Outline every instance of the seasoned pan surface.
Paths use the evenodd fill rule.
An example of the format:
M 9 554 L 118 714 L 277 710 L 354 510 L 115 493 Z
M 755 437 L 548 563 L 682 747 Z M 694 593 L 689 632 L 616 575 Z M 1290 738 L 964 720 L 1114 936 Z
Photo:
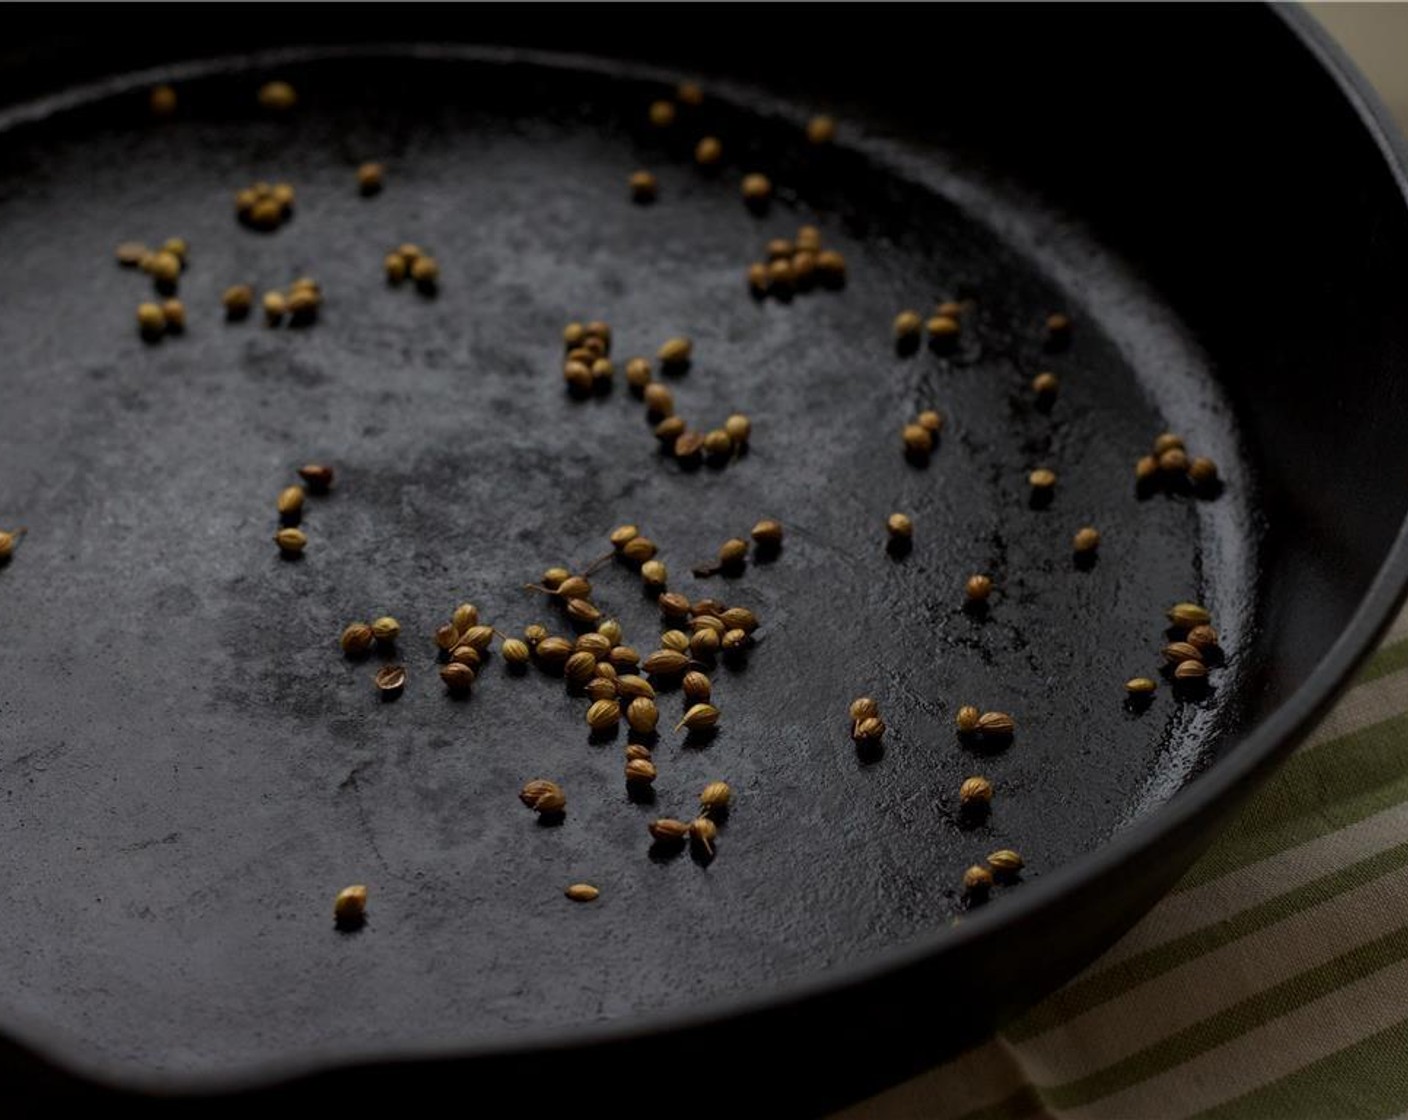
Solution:
M 327 54 L 221 63 L 184 75 L 174 119 L 149 119 L 143 79 L 8 117 L 0 141 L 0 227 L 6 250 L 0 522 L 30 530 L 0 579 L 0 747 L 8 934 L 0 943 L 0 1008 L 14 1023 L 72 1041 L 93 1067 L 179 1075 L 234 1074 L 270 1063 L 488 1045 L 758 994 L 930 935 L 963 915 L 961 872 L 996 847 L 1022 851 L 1030 881 L 1096 846 L 1180 788 L 1217 746 L 1240 683 L 1235 651 L 1257 603 L 1252 476 L 1202 354 L 1115 258 L 1016 184 L 996 185 L 846 117 L 834 147 L 809 147 L 800 128 L 813 108 L 721 85 L 662 134 L 645 121 L 670 76 L 547 56 L 440 50 Z M 713 673 L 721 728 L 708 742 L 661 734 L 653 805 L 627 797 L 619 738 L 591 741 L 582 698 L 538 668 L 514 678 L 495 657 L 465 703 L 444 695 L 430 634 L 463 599 L 508 634 L 533 621 L 569 633 L 560 611 L 522 586 L 552 564 L 584 567 L 620 522 L 637 522 L 660 545 L 675 588 L 752 608 L 763 621 L 748 657 Z M 683 416 L 702 429 L 743 410 L 755 431 L 746 456 L 689 472 L 662 456 L 618 368 L 681 333 L 695 342 L 691 368 L 667 379 Z M 1232 656 L 1205 697 L 1126 707 L 1122 682 L 1157 670 L 1167 604 L 1188 598 L 1212 605 Z M 188 238 L 187 334 L 152 345 L 138 338 L 132 313 L 151 283 L 111 262 L 117 241 Z M 750 298 L 743 269 L 806 222 L 847 257 L 847 283 L 782 301 Z M 1133 461 L 1169 427 L 1219 462 L 1227 485 L 1215 499 L 1134 491 Z M 327 297 L 318 323 L 299 330 L 223 321 L 218 297 L 232 283 L 278 288 L 307 273 Z M 700 787 L 722 777 L 737 793 L 713 862 L 651 853 L 646 821 L 692 814 Z M 349 663 L 336 646 L 343 625 L 389 612 L 401 621 L 408 686 L 399 702 L 378 702 L 371 663 Z M 563 392 L 561 329 L 583 317 L 612 323 L 617 387 L 585 402 Z M 957 351 L 897 353 L 890 332 L 895 312 L 951 297 L 974 302 Z M 334 491 L 308 503 L 306 557 L 280 561 L 272 499 L 309 459 L 336 466 Z M 594 575 L 597 601 L 642 651 L 655 648 L 663 625 L 634 572 L 613 564 Z M 787 525 L 782 553 L 729 579 L 688 573 L 763 516 Z M 259 178 L 296 186 L 294 219 L 271 235 L 237 225 L 232 194 Z M 383 254 L 408 240 L 434 251 L 443 277 L 434 299 L 383 282 Z M 1016 739 L 985 753 L 957 741 L 952 717 L 963 702 L 1014 714 Z M 876 696 L 890 729 L 881 755 L 859 755 L 848 737 L 847 703 Z M 541 827 L 515 795 L 534 776 L 561 781 L 570 799 L 564 823 Z M 926 467 L 900 455 L 900 425 L 928 406 L 947 420 Z M 333 929 L 332 894 L 357 880 L 370 885 L 369 923 L 357 934 Z M 957 814 L 958 783 L 980 772 L 998 788 L 991 817 L 974 825 Z M 284 117 L 260 112 L 254 92 L 270 76 L 291 80 L 301 101 Z M 763 216 L 744 208 L 737 184 L 751 170 L 769 173 L 780 195 Z M 981 570 L 998 585 L 985 615 L 962 610 L 963 580 Z M 887 553 L 884 518 L 899 509 L 915 519 L 913 551 Z M 360 198 L 352 172 L 366 158 L 388 163 L 386 191 Z M 707 176 L 689 158 L 701 134 L 723 138 L 724 166 Z M 1027 472 L 1046 465 L 1060 477 L 1049 507 L 1028 503 Z M 625 179 L 638 166 L 660 175 L 659 201 L 633 205 Z M 1059 309 L 1076 323 L 1068 349 L 1045 350 L 1042 322 Z M 1073 563 L 1071 534 L 1092 523 L 1104 537 L 1094 565 Z M 1037 409 L 1028 384 L 1043 369 L 1062 379 L 1054 409 Z M 580 879 L 602 888 L 596 904 L 576 907 L 561 892 Z

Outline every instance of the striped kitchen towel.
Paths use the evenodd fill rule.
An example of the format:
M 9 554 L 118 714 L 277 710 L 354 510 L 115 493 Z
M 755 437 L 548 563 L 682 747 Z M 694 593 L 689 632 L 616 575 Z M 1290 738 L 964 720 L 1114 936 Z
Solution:
M 1406 611 L 1335 709 L 1168 897 L 1089 969 L 991 1040 L 921 1077 L 841 1113 L 837 1120 L 1023 1120 L 1032 1116 L 1080 1120 L 1158 1120 L 1193 1117 L 1203 1120 L 1327 1120 L 1398 1116 L 1408 1113 L 1408 616 Z

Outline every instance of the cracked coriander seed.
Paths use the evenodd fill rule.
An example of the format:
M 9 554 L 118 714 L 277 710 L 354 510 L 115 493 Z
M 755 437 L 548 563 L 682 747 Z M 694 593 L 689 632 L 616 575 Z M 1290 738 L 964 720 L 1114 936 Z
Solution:
M 1153 694 L 1157 688 L 1157 683 L 1153 679 L 1145 677 L 1135 677 L 1126 682 L 1125 689 L 1131 696 L 1147 696 Z
M 986 778 L 981 776 L 973 776 L 964 780 L 959 789 L 959 795 L 960 803 L 965 806 L 987 804 L 993 800 L 994 790 L 992 783 Z
M 708 855 L 713 855 L 714 845 L 717 839 L 718 829 L 714 821 L 707 817 L 701 816 L 692 821 L 689 827 L 691 839 Z
M 475 680 L 475 673 L 473 668 L 469 665 L 456 662 L 451 662 L 440 667 L 439 672 L 441 678 L 448 690 L 454 693 L 464 693 L 469 691 Z
M 621 711 L 619 703 L 613 699 L 601 699 L 592 703 L 587 711 L 586 720 L 592 731 L 600 732 L 615 728 L 621 719 Z
M 912 538 L 913 532 L 913 526 L 911 518 L 901 513 L 892 513 L 887 520 L 887 529 L 891 538 L 905 540 Z
M 629 176 L 629 185 L 633 200 L 637 202 L 650 202 L 656 199 L 658 192 L 658 181 L 655 175 L 645 170 L 637 170 Z
M 1208 624 L 1212 621 L 1210 612 L 1202 606 L 1194 603 L 1185 602 L 1176 604 L 1168 610 L 1167 617 L 1174 626 L 1188 628 Z
M 304 504 L 305 490 L 300 486 L 294 485 L 285 488 L 279 493 L 276 504 L 278 514 L 291 518 L 301 512 Z
M 339 640 L 343 652 L 349 656 L 361 656 L 368 652 L 372 645 L 374 637 L 373 628 L 364 623 L 356 622 L 347 626 L 343 631 Z
M 993 885 L 993 874 L 987 869 L 977 865 L 972 865 L 963 874 L 963 885 L 965 892 L 972 896 L 979 897 L 986 895 Z
M 274 539 L 281 552 L 286 555 L 293 556 L 299 555 L 305 550 L 308 540 L 307 536 L 302 530 L 295 528 L 283 528 L 276 533 Z
M 955 719 L 957 731 L 961 734 L 969 734 L 974 732 L 978 729 L 980 718 L 980 711 L 976 706 L 964 705 L 958 709 Z
M 729 808 L 732 795 L 731 787 L 725 782 L 717 780 L 707 784 L 700 793 L 699 799 L 703 815 L 720 814 Z
M 407 675 L 404 667 L 397 665 L 390 665 L 380 668 L 374 678 L 374 684 L 383 699 L 392 699 L 400 695 L 404 687 Z
M 702 672 L 696 670 L 686 673 L 681 683 L 682 690 L 686 699 L 692 704 L 708 702 L 711 697 L 711 684 L 708 677 Z
M 549 636 L 538 641 L 534 651 L 536 656 L 541 660 L 549 664 L 559 664 L 564 662 L 572 656 L 573 652 L 572 645 L 566 639 L 555 636 Z
M 690 835 L 690 825 L 682 821 L 666 818 L 662 818 L 650 821 L 647 827 L 649 833 L 654 840 L 663 843 L 680 843 Z
M 1100 543 L 1100 534 L 1095 528 L 1087 526 L 1079 529 L 1073 536 L 1073 550 L 1079 554 L 1086 554 L 1094 552 Z
M 985 602 L 990 596 L 993 586 L 991 578 L 982 574 L 976 574 L 969 577 L 965 585 L 965 594 L 968 601 L 974 603 Z
M 719 709 L 708 703 L 696 703 L 689 708 L 675 726 L 674 730 L 678 731 L 684 729 L 691 732 L 713 728 L 718 722 L 720 715 Z
M 334 903 L 334 918 L 337 925 L 349 928 L 360 926 L 364 922 L 369 889 L 364 885 L 357 884 L 343 888 L 336 896 Z
M 648 784 L 653 783 L 658 775 L 658 771 L 654 763 L 646 759 L 631 759 L 626 762 L 624 769 L 627 782 Z
M 694 158 L 699 165 L 706 167 L 716 165 L 722 157 L 722 144 L 715 136 L 705 136 L 697 142 L 694 152 Z
M 928 455 L 933 449 L 933 433 L 926 428 L 916 423 L 911 423 L 904 426 L 902 430 L 902 440 L 906 453 L 913 455 Z
M 586 883 L 576 883 L 567 887 L 564 893 L 566 897 L 575 902 L 588 902 L 595 901 L 600 895 L 599 889 L 593 885 Z
M 985 712 L 979 717 L 978 726 L 978 731 L 983 734 L 996 737 L 1004 737 L 1011 736 L 1015 730 L 1015 722 L 1011 716 L 1005 713 L 1004 712 Z
M 645 696 L 638 696 L 633 698 L 627 707 L 626 714 L 627 723 L 633 731 L 644 734 L 653 732 L 657 726 L 659 715 L 658 708 L 654 700 Z
M 558 784 L 544 779 L 536 779 L 528 782 L 522 787 L 519 796 L 524 805 L 538 813 L 556 813 L 565 809 L 566 800 L 564 792 Z

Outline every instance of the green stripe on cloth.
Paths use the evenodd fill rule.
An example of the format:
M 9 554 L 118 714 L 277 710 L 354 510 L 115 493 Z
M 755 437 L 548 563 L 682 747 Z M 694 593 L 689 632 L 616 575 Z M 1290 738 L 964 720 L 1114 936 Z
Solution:
M 1184 1063 L 1197 1056 L 1237 1038 L 1260 1025 L 1333 992 L 1346 984 L 1408 958 L 1408 927 L 1403 927 L 1254 995 L 1225 1010 L 1090 1075 L 1040 1092 L 1046 1103 L 1056 1109 L 1073 1108 L 1105 1097 Z
M 1401 1113 L 1408 1105 L 1408 1018 L 1309 1065 L 1286 1077 L 1196 1114 L 1195 1120 L 1279 1120 L 1291 1116 L 1387 1118 Z
M 1222 946 L 1408 865 L 1408 841 L 1325 875 L 1249 909 L 1072 982 L 1012 1024 L 1004 1033 L 1013 1043 L 1031 1039 L 1117 997 L 1136 986 Z
M 1272 782 L 1263 789 L 1175 889 L 1184 890 L 1356 822 L 1408 799 L 1408 712 L 1292 758 Z
M 1368 683 L 1391 673 L 1408 667 L 1408 638 L 1383 646 L 1373 654 L 1355 678 L 1355 684 Z

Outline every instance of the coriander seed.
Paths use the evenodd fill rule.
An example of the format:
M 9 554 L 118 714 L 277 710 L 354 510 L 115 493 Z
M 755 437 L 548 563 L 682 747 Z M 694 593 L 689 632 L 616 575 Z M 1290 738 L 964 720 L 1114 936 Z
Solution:
M 653 382 L 644 388 L 642 395 L 645 404 L 649 413 L 653 416 L 664 418 L 672 416 L 674 412 L 674 402 L 672 392 L 665 386 L 657 382 Z
M 653 752 L 646 746 L 639 743 L 628 743 L 624 751 L 625 757 L 628 761 L 635 759 L 641 759 L 649 761 L 653 759 Z
M 656 357 L 665 366 L 679 366 L 688 362 L 692 354 L 692 341 L 686 337 L 678 336 L 669 339 L 660 347 Z
M 749 287 L 758 295 L 765 294 L 770 284 L 770 276 L 768 265 L 761 261 L 750 263 L 746 271 L 746 280 Z
M 672 450 L 676 459 L 683 461 L 695 460 L 702 452 L 704 444 L 704 436 L 698 433 L 686 431 L 676 439 Z
M 628 386 L 639 396 L 651 382 L 652 376 L 651 366 L 648 359 L 641 357 L 633 357 L 626 362 L 625 369 L 625 375 Z
M 901 513 L 892 513 L 887 520 L 887 529 L 892 540 L 902 540 L 906 541 L 912 538 L 913 532 L 913 525 L 910 517 Z
M 222 297 L 222 303 L 228 319 L 237 320 L 245 318 L 252 307 L 254 294 L 251 286 L 246 284 L 239 284 L 227 288 Z
M 277 80 L 268 82 L 261 86 L 258 92 L 258 104 L 265 109 L 280 112 L 291 110 L 297 104 L 297 94 L 293 87 L 286 81 Z
M 1218 470 L 1213 460 L 1205 457 L 1195 457 L 1188 465 L 1188 476 L 1194 484 L 1200 486 L 1210 486 L 1218 480 Z
M 175 113 L 177 106 L 177 95 L 173 87 L 167 84 L 160 84 L 150 90 L 148 100 L 149 108 L 152 115 L 159 117 L 169 117 Z
M 942 414 L 935 410 L 923 410 L 916 417 L 916 424 L 933 434 L 937 434 L 942 428 L 943 420 Z
M 434 640 L 437 647 L 442 650 L 448 652 L 460 644 L 459 630 L 452 624 L 446 624 L 437 628 L 434 634 Z
M 534 649 L 543 640 L 549 636 L 547 629 L 540 624 L 530 624 L 524 628 L 523 639 L 530 649 Z
M 699 84 L 688 81 L 684 81 L 678 84 L 676 91 L 676 98 L 682 104 L 697 108 L 703 101 L 703 91 Z
M 524 805 L 540 814 L 562 812 L 565 808 L 566 801 L 564 792 L 558 784 L 544 779 L 536 779 L 528 782 L 522 787 L 519 796 Z
M 1200 660 L 1189 659 L 1180 663 L 1175 667 L 1174 674 L 1175 678 L 1180 681 L 1200 681 L 1206 678 L 1208 673 L 1206 665 Z
M 161 306 L 166 325 L 166 329 L 168 333 L 178 334 L 183 332 L 186 324 L 186 318 L 184 305 L 180 299 L 170 298 L 163 301 Z
M 963 874 L 963 885 L 965 892 L 971 896 L 980 897 L 986 895 L 993 885 L 993 874 L 987 869 L 977 865 L 972 865 Z
M 1170 450 L 1185 450 L 1183 438 L 1173 433 L 1165 432 L 1156 437 L 1153 446 L 1153 452 L 1156 457 Z
M 732 538 L 724 542 L 719 551 L 719 564 L 723 567 L 731 567 L 742 563 L 747 556 L 748 542 L 738 538 Z
M 986 602 L 990 596 L 993 585 L 990 577 L 982 574 L 976 574 L 969 577 L 965 585 L 965 593 L 967 600 L 971 603 L 977 603 Z
M 769 261 L 780 259 L 790 259 L 797 250 L 793 243 L 784 238 L 773 238 L 766 245 L 766 255 Z
M 672 102 L 665 100 L 658 100 L 651 103 L 648 114 L 650 122 L 657 127 L 667 127 L 675 122 L 676 116 L 676 108 Z
M 1166 474 L 1179 474 L 1186 473 L 1189 468 L 1189 459 L 1185 451 L 1180 448 L 1171 448 L 1158 456 L 1159 469 Z
M 653 783 L 658 775 L 658 770 L 651 760 L 634 758 L 627 761 L 624 768 L 627 783 L 639 783 L 646 784 Z
M 619 722 L 621 715 L 620 703 L 613 699 L 602 699 L 592 703 L 587 711 L 586 720 L 591 730 L 595 732 L 602 732 L 615 728 Z
M 949 344 L 956 340 L 961 330 L 961 325 L 958 320 L 945 315 L 935 315 L 928 320 L 926 325 L 931 341 L 937 344 Z
M 659 715 L 658 709 L 654 700 L 645 696 L 637 696 L 631 700 L 626 710 L 626 717 L 629 727 L 637 733 L 646 734 L 653 732 L 657 726 Z
M 709 783 L 704 787 L 699 796 L 703 816 L 719 815 L 729 810 L 732 794 L 731 788 L 726 782 L 717 780 Z
M 714 136 L 705 136 L 697 142 L 694 152 L 694 157 L 697 164 L 704 167 L 711 167 L 718 164 L 722 156 L 722 143 Z
M 1073 550 L 1078 554 L 1091 554 L 1097 549 L 1100 542 L 1100 534 L 1095 528 L 1087 526 L 1079 529 L 1073 536 Z
M 655 175 L 645 170 L 637 170 L 629 176 L 629 185 L 633 200 L 642 203 L 652 202 L 656 199 L 658 192 L 658 181 Z
M 1028 481 L 1033 491 L 1039 494 L 1048 494 L 1053 490 L 1056 483 L 1056 476 L 1054 472 L 1045 468 L 1039 468 L 1029 472 Z
M 849 714 L 853 725 L 865 719 L 879 716 L 879 704 L 873 699 L 866 696 L 853 700 L 849 708 Z
M 24 529 L 12 531 L 0 531 L 0 565 L 8 563 L 13 554 L 18 541 L 25 533 Z
M 708 676 L 699 671 L 694 670 L 685 674 L 681 686 L 685 697 L 691 704 L 704 703 L 711 699 L 711 686 Z
M 766 203 L 771 197 L 773 189 L 771 181 L 766 175 L 759 173 L 751 173 L 744 176 L 741 185 L 741 191 L 744 199 L 748 204 L 756 206 Z
M 973 776 L 964 780 L 959 789 L 959 797 L 961 805 L 968 806 L 986 805 L 992 801 L 994 793 L 993 785 L 987 778 L 980 776 Z
M 583 684 L 595 675 L 596 663 L 596 657 L 591 653 L 584 651 L 578 651 L 569 656 L 564 665 L 564 675 L 568 680 L 579 684 Z
M 933 449 L 933 435 L 931 431 L 915 422 L 904 426 L 902 430 L 902 440 L 905 452 L 910 455 L 920 456 L 929 454 Z
M 546 588 L 552 591 L 558 591 L 563 583 L 572 577 L 570 571 L 562 567 L 552 567 L 544 571 L 540 582 Z
M 656 695 L 654 688 L 648 681 L 641 677 L 633 674 L 619 675 L 617 682 L 618 694 L 622 697 L 632 700 L 639 698 L 654 699 Z
M 796 277 L 792 262 L 787 259 L 778 259 L 770 262 L 767 267 L 768 275 L 768 285 L 770 290 L 775 290 L 781 293 L 786 293 L 792 286 Z
M 439 673 L 442 680 L 450 692 L 460 694 L 468 692 L 475 681 L 475 673 L 472 667 L 466 664 L 451 662 L 440 667 Z
M 371 648 L 374 638 L 374 633 L 372 627 L 360 622 L 355 622 L 347 626 L 343 631 L 339 639 L 342 650 L 350 657 L 359 657 L 365 655 Z
M 690 640 L 689 649 L 695 659 L 706 660 L 714 656 L 719 651 L 721 644 L 721 638 L 719 632 L 711 629 L 700 629 L 694 633 Z
M 1168 610 L 1167 615 L 1173 626 L 1187 628 L 1208 624 L 1212 621 L 1210 612 L 1203 606 L 1193 603 L 1186 602 L 1176 604 Z
M 618 674 L 616 667 L 608 661 L 599 660 L 594 670 L 595 678 L 607 680 L 615 684 Z
M 741 447 L 747 444 L 751 436 L 751 420 L 746 414 L 736 413 L 727 417 L 723 428 L 733 443 Z
M 400 634 L 400 623 L 392 616 L 381 616 L 374 620 L 370 628 L 376 640 L 382 644 L 393 644 Z
M 408 272 L 408 265 L 405 257 L 398 253 L 389 253 L 384 258 L 383 265 L 387 281 L 393 285 L 399 284 L 405 280 Z
M 690 834 L 690 825 L 682 821 L 666 818 L 652 820 L 647 826 L 649 834 L 657 842 L 668 844 L 677 844 L 683 842 Z
M 549 664 L 562 664 L 572 656 L 573 652 L 571 644 L 566 639 L 555 636 L 549 636 L 538 641 L 534 651 L 536 656 L 541 660 Z
M 593 885 L 586 883 L 575 883 L 566 888 L 565 893 L 566 897 L 575 902 L 588 902 L 595 901 L 600 895 L 599 889 Z
M 708 855 L 712 856 L 714 852 L 714 845 L 717 839 L 718 828 L 715 822 L 708 817 L 702 816 L 692 821 L 689 827 L 691 840 Z
M 1032 389 L 1037 397 L 1049 401 L 1056 397 L 1059 387 L 1059 381 L 1054 373 L 1042 372 L 1035 377 L 1031 384 Z
M 795 240 L 795 245 L 798 250 L 803 250 L 815 253 L 820 251 L 822 247 L 821 235 L 819 229 L 811 224 L 799 227 Z
M 663 443 L 672 447 L 686 431 L 686 422 L 680 417 L 671 415 L 666 417 L 654 428 L 654 436 Z
M 1003 849 L 990 853 L 986 861 L 995 876 L 1012 878 L 1026 866 L 1020 854 L 1012 850 Z
M 823 282 L 832 287 L 837 287 L 844 283 L 846 272 L 846 263 L 842 254 L 833 250 L 823 250 L 817 254 L 816 269 Z
M 691 629 L 696 632 L 704 630 L 710 630 L 721 636 L 727 628 L 720 617 L 700 615 L 690 620 Z
M 597 632 L 613 647 L 620 644 L 622 636 L 622 627 L 617 619 L 607 619 L 597 626 Z
M 858 744 L 867 745 L 877 745 L 883 737 L 887 728 L 883 720 L 877 714 L 856 721 L 852 731 L 852 737 Z
M 1216 648 L 1218 644 L 1218 633 L 1211 625 L 1201 624 L 1188 629 L 1185 640 L 1201 651 L 1205 652 Z
M 1202 651 L 1191 643 L 1184 641 L 1174 641 L 1165 646 L 1162 652 L 1162 656 L 1167 663 L 1175 665 L 1190 660 L 1202 661 Z
M 775 548 L 781 544 L 784 533 L 783 526 L 779 521 L 772 519 L 763 519 L 754 524 L 750 534 L 755 544 L 762 548 Z
M 269 291 L 262 297 L 262 303 L 267 323 L 271 326 L 277 325 L 287 312 L 287 301 L 283 293 L 276 291 Z
M 720 715 L 719 709 L 708 703 L 696 703 L 689 708 L 675 726 L 676 731 L 683 729 L 692 732 L 710 729 L 717 725 Z
M 375 195 L 383 188 L 385 169 L 383 164 L 376 162 L 365 162 L 358 167 L 356 177 L 359 190 L 365 196 Z
M 1136 481 L 1140 483 L 1145 483 L 1152 479 L 1159 471 L 1158 460 L 1152 456 L 1142 456 L 1136 463 L 1135 469 Z
M 1058 312 L 1048 315 L 1045 322 L 1045 329 L 1049 341 L 1063 340 L 1069 336 L 1071 329 L 1071 321 L 1067 315 Z
M 418 257 L 411 265 L 409 270 L 410 278 L 423 288 L 432 288 L 438 283 L 440 272 L 437 260 L 429 255 Z
M 819 146 L 829 144 L 835 139 L 836 125 L 832 117 L 825 115 L 816 115 L 809 120 L 806 126 L 806 134 L 809 142 Z
M 724 626 L 728 629 L 740 629 L 749 634 L 758 627 L 759 622 L 753 611 L 743 607 L 733 607 L 724 611 L 720 618 Z
M 663 563 L 657 560 L 649 560 L 642 564 L 640 573 L 643 583 L 648 587 L 666 587 L 668 575 L 666 567 Z
M 336 896 L 334 903 L 334 918 L 337 925 L 342 928 L 356 928 L 364 922 L 369 889 L 364 885 L 357 884 L 343 888 Z
M 956 727 L 959 734 L 969 734 L 978 730 L 981 714 L 977 706 L 965 705 L 958 709 L 955 719 Z
M 681 631 L 672 629 L 661 634 L 661 644 L 664 649 L 682 653 L 688 649 L 689 637 Z
M 690 603 L 687 597 L 677 592 L 664 592 L 659 595 L 657 601 L 662 615 L 668 618 L 682 618 L 690 614 Z
M 591 653 L 598 660 L 608 655 L 613 644 L 606 636 L 598 632 L 590 632 L 578 636 L 574 644 L 575 651 Z
M 565 599 L 586 599 L 591 595 L 592 587 L 589 581 L 584 576 L 568 576 L 560 581 L 555 590 L 557 595 Z
M 1128 694 L 1135 697 L 1149 696 L 1157 690 L 1157 682 L 1147 677 L 1135 677 L 1126 682 L 1125 687 Z
M 726 431 L 722 428 L 710 430 L 704 437 L 703 450 L 708 455 L 714 458 L 722 458 L 729 454 L 733 446 L 733 441 Z
M 530 656 L 530 651 L 526 642 L 515 638 L 510 638 L 503 641 L 501 645 L 501 653 L 506 664 L 513 666 L 521 666 L 526 664 Z
M 656 555 L 657 547 L 651 540 L 643 536 L 637 536 L 622 545 L 620 551 L 624 559 L 633 563 L 641 564 L 652 559 Z
M 484 659 L 481 653 L 473 647 L 468 645 L 455 645 L 449 652 L 449 659 L 452 663 L 463 664 L 477 671 L 481 666 Z
M 274 540 L 281 552 L 287 556 L 297 556 L 303 553 L 306 547 L 308 539 L 305 533 L 299 529 L 290 527 L 281 529 L 275 534 Z
M 125 241 L 118 245 L 115 253 L 117 262 L 124 267 L 136 267 L 150 252 L 144 244 L 134 241 Z
M 467 645 L 482 653 L 488 650 L 495 633 L 492 627 L 484 625 L 475 625 L 468 628 L 462 632 L 459 639 L 461 644 Z
M 388 665 L 379 669 L 374 678 L 374 684 L 383 700 L 393 699 L 400 695 L 404 688 L 406 680 L 406 671 L 403 666 L 395 665 Z
M 575 622 L 588 625 L 594 625 L 602 618 L 602 611 L 586 598 L 574 598 L 567 601 L 566 612 L 569 618 Z
M 285 518 L 295 518 L 301 511 L 304 505 L 305 492 L 302 486 L 293 485 L 282 489 L 277 498 L 276 505 L 278 513 Z
M 164 314 L 160 305 L 153 302 L 142 302 L 137 309 L 137 320 L 140 333 L 150 339 L 159 337 L 165 330 L 166 322 Z
M 994 737 L 1009 737 L 1015 733 L 1015 722 L 1011 716 L 1005 713 L 995 712 L 985 712 L 979 717 L 978 730 L 982 734 Z

